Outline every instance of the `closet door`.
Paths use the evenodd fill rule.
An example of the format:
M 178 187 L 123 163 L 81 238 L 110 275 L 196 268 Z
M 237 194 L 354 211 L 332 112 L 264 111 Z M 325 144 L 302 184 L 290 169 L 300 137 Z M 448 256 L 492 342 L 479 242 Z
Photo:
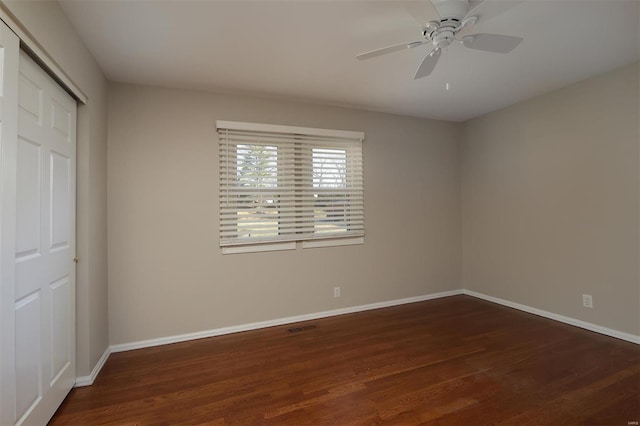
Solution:
M 1 200 L 9 208 L 13 200 L 14 220 L 13 253 L 12 266 L 5 262 L 7 252 L 3 252 L 3 267 L 13 268 L 12 299 L 12 315 L 7 315 L 12 323 L 14 346 L 3 346 L 3 355 L 13 359 L 14 396 L 11 423 L 46 424 L 75 383 L 75 197 L 76 105 L 74 100 L 26 54 L 20 50 L 18 57 L 17 94 L 17 136 L 15 152 L 15 197 Z M 3 289 L 10 284 L 2 282 Z

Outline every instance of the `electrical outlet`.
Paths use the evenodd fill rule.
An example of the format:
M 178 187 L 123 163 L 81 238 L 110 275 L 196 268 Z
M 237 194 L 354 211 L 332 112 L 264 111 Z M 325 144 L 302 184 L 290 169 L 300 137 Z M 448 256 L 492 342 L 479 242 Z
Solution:
M 592 296 L 587 294 L 583 294 L 582 296 L 583 302 L 583 306 L 589 308 L 593 308 L 593 301 Z
M 339 287 L 334 287 L 333 292 L 334 298 L 339 298 L 341 293 L 341 288 Z

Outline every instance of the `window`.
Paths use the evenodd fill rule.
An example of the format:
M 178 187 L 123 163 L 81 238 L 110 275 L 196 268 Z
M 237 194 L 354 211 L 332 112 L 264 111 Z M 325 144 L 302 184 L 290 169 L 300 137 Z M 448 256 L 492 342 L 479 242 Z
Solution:
M 364 235 L 364 214 L 362 148 L 363 133 L 260 124 L 217 121 L 220 146 L 220 244 L 223 248 L 261 245 L 262 249 L 295 248 L 295 242 L 302 241 L 304 247 L 361 243 Z M 240 249 L 226 251 L 254 251 Z
M 347 188 L 347 154 L 345 149 L 313 148 L 312 153 L 314 201 L 314 230 L 317 235 L 326 234 L 332 234 L 349 231 L 349 223 L 345 220 L 348 216 L 346 211 L 348 206 L 344 203 L 348 198 L 349 194 L 344 192 Z

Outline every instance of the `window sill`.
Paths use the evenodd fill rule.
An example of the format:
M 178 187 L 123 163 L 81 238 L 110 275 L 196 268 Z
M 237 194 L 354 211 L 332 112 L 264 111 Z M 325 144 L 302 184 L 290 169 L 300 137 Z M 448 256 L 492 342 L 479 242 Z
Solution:
M 226 246 L 221 248 L 223 255 L 274 251 L 295 250 L 298 246 L 298 242 L 293 241 L 291 242 L 283 242 L 264 244 L 254 244 L 231 246 Z M 364 236 L 359 237 L 345 238 L 332 238 L 312 240 L 308 240 L 300 242 L 302 249 L 330 247 L 338 246 L 357 245 L 364 244 Z
M 364 237 L 360 237 L 344 238 L 322 239 L 302 241 L 302 249 L 313 248 L 317 248 L 338 246 L 355 245 L 364 244 Z
M 248 245 L 228 246 L 222 247 L 222 254 L 237 254 L 245 253 L 262 252 L 271 251 L 296 250 L 296 242 L 283 242 L 281 243 L 260 244 Z

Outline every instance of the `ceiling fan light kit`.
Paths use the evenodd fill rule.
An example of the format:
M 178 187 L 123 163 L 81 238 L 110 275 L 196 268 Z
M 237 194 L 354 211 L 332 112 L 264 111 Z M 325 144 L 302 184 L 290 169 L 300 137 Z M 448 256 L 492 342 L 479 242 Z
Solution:
M 458 39 L 457 35 L 462 29 L 473 26 L 479 21 L 479 17 L 474 15 L 466 16 L 471 12 L 482 7 L 488 0 L 481 2 L 470 0 L 430 0 L 439 15 L 440 19 L 426 22 L 422 29 L 422 40 L 399 44 L 377 49 L 357 55 L 357 59 L 364 60 L 407 48 L 415 48 L 429 43 L 433 48 L 424 58 L 416 71 L 414 79 L 422 78 L 431 74 L 437 64 L 442 50 L 445 49 L 455 41 L 459 41 L 465 48 L 496 53 L 508 53 L 517 47 L 523 39 L 520 37 L 496 34 L 478 34 L 468 35 Z M 504 1 L 505 7 L 510 7 L 509 3 Z

